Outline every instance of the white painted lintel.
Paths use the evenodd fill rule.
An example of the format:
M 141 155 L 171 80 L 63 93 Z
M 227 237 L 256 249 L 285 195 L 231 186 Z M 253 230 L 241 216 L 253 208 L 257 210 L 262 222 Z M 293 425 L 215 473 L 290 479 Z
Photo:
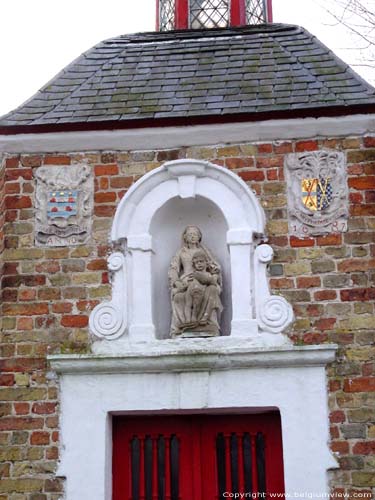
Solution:
M 224 341 L 221 346 L 210 347 L 209 342 L 203 339 L 201 346 L 199 341 L 191 341 L 188 346 L 184 347 L 184 341 L 160 341 L 154 345 L 144 344 L 124 352 L 120 355 L 97 355 L 93 354 L 79 355 L 55 355 L 47 357 L 52 369 L 60 374 L 121 373 L 190 372 L 194 371 L 211 370 L 219 371 L 245 368 L 270 367 L 324 366 L 334 360 L 337 346 L 333 344 L 317 346 L 282 346 L 275 348 L 255 348 L 247 347 L 245 342 L 240 346 L 230 346 Z

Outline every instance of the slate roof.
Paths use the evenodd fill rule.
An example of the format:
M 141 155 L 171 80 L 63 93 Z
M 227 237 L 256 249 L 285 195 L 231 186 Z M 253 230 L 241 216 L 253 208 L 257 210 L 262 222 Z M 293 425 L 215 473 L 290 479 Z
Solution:
M 135 120 L 168 119 L 250 114 L 257 117 L 264 112 L 278 113 L 334 107 L 354 108 L 359 105 L 375 105 L 375 90 L 313 36 L 303 28 L 290 25 L 271 24 L 236 28 L 212 30 L 191 30 L 127 35 L 103 41 L 75 60 L 28 101 L 15 110 L 0 118 L 0 128 L 68 124 L 130 123 Z

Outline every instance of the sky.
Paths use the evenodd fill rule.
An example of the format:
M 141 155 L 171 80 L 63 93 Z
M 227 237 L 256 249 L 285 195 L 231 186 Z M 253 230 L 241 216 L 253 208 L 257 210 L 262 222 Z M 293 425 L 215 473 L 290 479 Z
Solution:
M 0 93 L 0 116 L 17 107 L 33 95 L 59 72 L 83 52 L 102 40 L 123 34 L 144 31 L 153 31 L 155 27 L 155 0 L 0 0 L 0 17 L 2 24 L 0 31 L 0 60 L 1 64 Z M 359 50 L 360 42 L 354 37 L 327 12 L 327 7 L 335 12 L 335 2 L 341 0 L 273 0 L 274 21 L 304 26 L 343 59 L 353 65 L 363 63 L 363 53 Z M 353 68 L 375 86 L 375 68 L 367 65 Z

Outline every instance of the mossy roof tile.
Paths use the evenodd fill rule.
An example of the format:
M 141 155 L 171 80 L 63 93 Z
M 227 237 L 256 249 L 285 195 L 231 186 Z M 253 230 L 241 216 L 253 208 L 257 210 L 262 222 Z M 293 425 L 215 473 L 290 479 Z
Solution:
M 272 24 L 230 29 L 206 30 L 190 30 L 161 33 L 145 33 L 122 36 L 102 42 L 82 55 L 45 86 L 32 98 L 15 110 L 0 118 L 0 127 L 43 125 L 62 123 L 117 121 L 125 122 L 136 119 L 165 118 L 250 113 L 304 109 L 344 106 L 349 110 L 351 105 L 375 104 L 375 90 L 306 30 L 297 26 Z

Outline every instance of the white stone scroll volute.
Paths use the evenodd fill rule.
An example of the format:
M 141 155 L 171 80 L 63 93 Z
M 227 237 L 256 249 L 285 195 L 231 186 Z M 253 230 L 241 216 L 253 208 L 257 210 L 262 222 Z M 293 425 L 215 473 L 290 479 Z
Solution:
M 170 248 L 171 256 L 177 249 L 183 221 L 200 226 L 207 238 L 202 242 L 214 252 L 220 232 L 222 258 L 221 262 L 227 281 L 226 309 L 232 315 L 222 336 L 214 339 L 195 339 L 203 343 L 250 341 L 254 346 L 277 345 L 287 342 L 287 338 L 280 333 L 291 323 L 293 317 L 290 305 L 280 297 L 270 295 L 266 275 L 266 267 L 272 256 L 272 249 L 267 245 L 257 246 L 265 231 L 265 215 L 259 202 L 246 183 L 228 169 L 202 161 L 186 159 L 167 163 L 146 175 L 134 184 L 119 204 L 114 219 L 111 234 L 112 243 L 117 248 L 122 248 L 123 252 L 116 251 L 109 259 L 109 267 L 112 272 L 112 300 L 99 305 L 93 311 L 90 318 L 90 332 L 109 345 L 108 350 L 115 353 L 121 351 L 121 344 L 133 345 L 145 343 L 166 342 L 175 346 L 181 343 L 187 344 L 186 339 L 172 340 L 167 338 L 168 330 L 160 332 L 160 325 L 155 319 L 155 308 L 170 315 L 170 302 L 167 290 L 167 276 L 163 270 L 171 260 L 167 254 L 164 262 L 158 238 L 168 230 L 176 248 Z M 165 289 L 163 293 L 158 293 L 159 282 Z M 163 268 L 154 270 L 155 263 Z
M 112 276 L 112 284 L 113 294 L 111 302 L 104 302 L 95 307 L 90 316 L 89 321 L 90 329 L 97 337 L 108 340 L 114 340 L 119 338 L 125 333 L 127 321 L 126 314 L 126 304 L 127 300 L 125 266 L 125 258 L 122 252 L 116 252 L 111 254 L 108 260 L 108 268 Z
M 262 244 L 257 247 L 255 251 L 255 262 L 254 262 L 255 276 L 256 316 L 260 330 L 265 333 L 277 334 L 285 330 L 292 322 L 294 317 L 292 307 L 283 297 L 275 295 L 271 295 L 269 291 L 268 281 L 266 275 L 266 267 L 272 261 L 273 255 L 273 250 L 268 244 Z

